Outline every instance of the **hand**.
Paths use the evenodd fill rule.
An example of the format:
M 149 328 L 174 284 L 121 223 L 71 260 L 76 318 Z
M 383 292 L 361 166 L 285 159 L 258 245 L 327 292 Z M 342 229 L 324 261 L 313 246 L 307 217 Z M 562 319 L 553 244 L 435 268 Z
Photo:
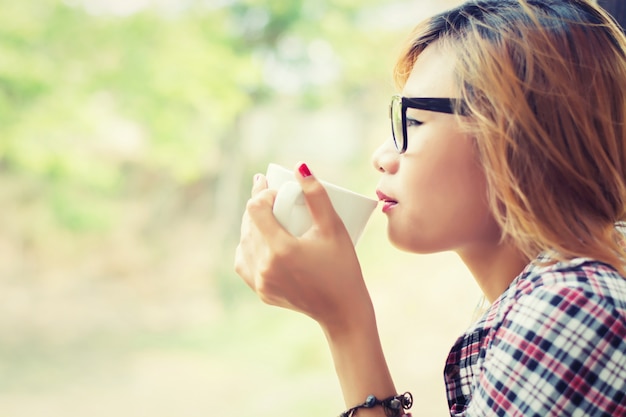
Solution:
M 369 393 L 384 397 L 396 393 L 380 344 L 373 308 L 349 234 L 334 209 L 323 186 L 312 176 L 303 177 L 298 171 L 296 176 L 302 188 L 312 219 L 312 227 L 298 238 L 291 235 L 279 225 L 272 212 L 276 191 L 268 190 L 265 178 L 261 175 L 255 176 L 252 194 L 243 217 L 240 242 L 236 250 L 235 270 L 265 303 L 284 307 L 307 314 L 318 322 L 324 331 L 331 351 L 347 407 L 360 403 Z
M 268 189 L 264 175 L 256 174 L 252 190 L 252 196 L 247 205 L 242 222 L 240 242 L 236 250 L 235 270 L 265 303 L 287 308 L 304 313 L 319 322 L 324 328 L 358 326 L 359 322 L 373 317 L 371 301 L 362 277 L 361 269 L 351 240 L 341 220 L 334 210 L 325 189 L 312 175 L 304 177 L 298 170 L 296 177 L 300 184 L 313 221 L 312 227 L 300 237 L 293 237 L 277 222 L 271 210 L 277 192 Z

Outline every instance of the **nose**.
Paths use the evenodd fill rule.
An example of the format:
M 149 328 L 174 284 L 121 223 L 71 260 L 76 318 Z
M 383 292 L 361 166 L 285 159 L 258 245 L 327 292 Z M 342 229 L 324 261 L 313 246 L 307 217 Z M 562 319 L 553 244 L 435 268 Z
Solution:
M 373 152 L 372 159 L 372 164 L 377 171 L 384 173 L 395 173 L 398 168 L 399 161 L 398 157 L 399 155 L 393 143 L 393 141 L 390 137 Z

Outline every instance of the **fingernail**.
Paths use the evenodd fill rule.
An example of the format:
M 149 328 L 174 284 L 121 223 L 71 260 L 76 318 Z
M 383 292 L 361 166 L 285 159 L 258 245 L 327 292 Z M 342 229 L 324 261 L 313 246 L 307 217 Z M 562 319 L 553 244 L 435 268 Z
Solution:
M 308 167 L 305 163 L 304 163 L 300 165 L 298 169 L 299 172 L 302 176 L 304 178 L 308 177 L 312 175 Z
M 258 182 L 261 176 L 261 174 L 255 174 L 253 178 L 253 180 L 255 183 Z

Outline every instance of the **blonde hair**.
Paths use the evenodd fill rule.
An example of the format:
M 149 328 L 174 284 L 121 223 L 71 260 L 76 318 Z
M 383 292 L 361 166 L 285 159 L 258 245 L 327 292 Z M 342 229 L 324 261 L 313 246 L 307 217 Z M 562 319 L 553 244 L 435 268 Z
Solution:
M 622 235 L 614 227 L 626 218 L 626 38 L 611 17 L 589 0 L 475 0 L 433 17 L 416 27 L 408 45 L 396 65 L 395 78 L 399 86 L 404 85 L 418 55 L 431 44 L 442 45 L 457 56 L 456 74 L 459 96 L 465 100 L 464 117 L 458 117 L 474 138 L 486 174 L 491 209 L 502 230 L 503 239 L 511 239 L 530 260 L 546 250 L 556 259 L 588 257 L 608 263 L 623 273 L 626 256 Z

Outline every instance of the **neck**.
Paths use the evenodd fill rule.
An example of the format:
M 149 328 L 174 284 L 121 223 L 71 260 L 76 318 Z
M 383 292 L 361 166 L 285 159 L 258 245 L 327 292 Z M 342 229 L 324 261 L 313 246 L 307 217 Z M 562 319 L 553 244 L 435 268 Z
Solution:
M 457 253 L 468 268 L 487 299 L 492 303 L 505 291 L 518 274 L 519 275 L 530 260 L 525 256 L 511 243 L 507 242 L 491 245 L 482 245 L 474 246 L 457 250 Z

